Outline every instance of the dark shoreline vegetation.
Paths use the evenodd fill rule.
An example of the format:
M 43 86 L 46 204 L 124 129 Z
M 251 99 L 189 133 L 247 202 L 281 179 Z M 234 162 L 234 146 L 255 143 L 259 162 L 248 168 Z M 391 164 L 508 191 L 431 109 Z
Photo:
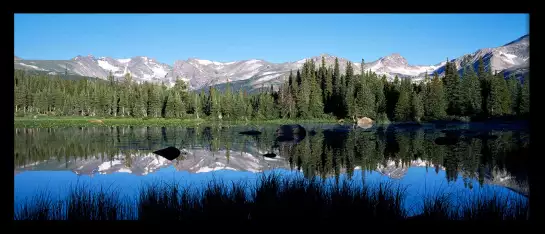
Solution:
M 423 197 L 421 211 L 413 214 L 404 208 L 405 196 L 404 188 L 391 182 L 361 185 L 347 179 L 329 183 L 316 177 L 309 179 L 302 177 L 282 177 L 277 174 L 261 174 L 255 183 L 243 182 L 226 183 L 219 180 L 210 181 L 203 189 L 192 189 L 188 187 L 182 187 L 175 183 L 157 182 L 140 187 L 137 198 L 122 198 L 115 189 L 92 189 L 84 185 L 71 186 L 68 197 L 58 200 L 43 192 L 32 198 L 15 210 L 14 220 L 152 220 L 163 221 L 167 220 L 194 221 L 203 220 L 263 222 L 280 217 L 289 217 L 314 220 L 343 221 L 349 220 L 384 221 L 420 220 L 427 221 L 452 220 L 479 221 L 527 221 L 528 203 L 525 198 L 515 198 L 495 194 L 487 196 L 477 194 L 470 197 L 462 198 L 455 204 L 448 199 L 449 194 L 434 194 Z
M 394 81 L 387 81 L 385 76 L 380 77 L 376 73 L 362 70 L 359 75 L 354 74 L 353 66 L 349 61 L 344 75 L 340 73 L 338 58 L 333 67 L 326 67 L 324 57 L 320 66 L 312 60 L 306 61 L 301 69 L 290 73 L 286 82 L 276 89 L 272 87 L 262 87 L 259 92 L 250 94 L 243 90 L 232 90 L 228 82 L 223 92 L 213 87 L 204 90 L 189 92 L 187 83 L 177 78 L 175 85 L 170 88 L 162 84 L 146 83 L 138 84 L 133 82 L 130 74 L 126 74 L 123 80 L 115 80 L 111 74 L 107 80 L 96 79 L 68 80 L 68 74 L 53 76 L 43 75 L 16 70 L 14 77 L 14 114 L 16 118 L 21 117 L 33 118 L 41 115 L 53 117 L 64 116 L 86 116 L 94 118 L 163 118 L 180 120 L 180 124 L 203 120 L 212 121 L 261 121 L 283 119 L 293 121 L 319 119 L 352 121 L 356 117 L 369 117 L 378 123 L 440 120 L 451 119 L 465 121 L 505 116 L 527 117 L 529 113 L 529 75 L 519 80 L 512 74 L 505 80 L 505 74 L 493 74 L 480 57 L 476 73 L 471 66 L 464 69 L 461 75 L 457 72 L 454 63 L 446 62 L 444 77 L 440 78 L 436 72 L 431 80 L 426 76 L 422 81 L 413 83 L 408 79 L 395 77 Z M 15 120 L 16 124 L 35 126 L 26 120 Z M 165 120 L 155 120 L 162 123 L 171 123 L 177 121 Z

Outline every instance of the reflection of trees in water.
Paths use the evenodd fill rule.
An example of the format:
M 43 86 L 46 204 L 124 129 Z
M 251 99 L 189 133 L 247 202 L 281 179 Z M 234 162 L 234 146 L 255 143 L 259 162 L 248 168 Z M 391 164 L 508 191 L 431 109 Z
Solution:
M 235 152 L 270 152 L 274 149 L 281 156 L 287 159 L 292 169 L 302 170 L 306 177 L 319 176 L 323 177 L 345 173 L 351 178 L 355 167 L 360 167 L 365 170 L 375 170 L 379 164 L 386 167 L 388 162 L 395 161 L 399 167 L 409 167 L 414 160 L 419 158 L 427 162 L 426 167 L 436 165 L 431 169 L 438 173 L 440 165 L 444 167 L 448 181 L 456 180 L 458 175 L 462 176 L 467 186 L 471 186 L 470 179 L 476 179 L 481 183 L 494 176 L 494 168 L 508 172 L 520 181 L 526 181 L 526 164 L 529 134 L 518 132 L 510 132 L 492 131 L 485 134 L 497 136 L 497 139 L 484 137 L 476 138 L 465 138 L 452 145 L 437 145 L 434 140 L 445 135 L 440 132 L 421 129 L 414 131 L 395 131 L 381 129 L 374 132 L 357 131 L 343 132 L 336 132 L 329 130 L 318 130 L 314 136 L 309 135 L 298 144 L 275 142 L 275 127 L 259 127 L 255 128 L 263 133 L 258 136 L 238 135 L 241 128 L 231 127 L 213 127 L 203 126 L 189 128 L 133 127 L 106 127 L 43 129 L 15 129 L 14 159 L 16 167 L 52 159 L 62 162 L 92 158 L 100 158 L 108 161 L 115 155 L 125 155 L 125 164 L 130 165 L 132 161 L 130 155 L 137 150 L 152 151 L 168 146 L 174 146 L 180 148 L 203 148 L 215 152 L 219 150 L 231 150 Z M 235 156 L 228 151 L 226 157 Z

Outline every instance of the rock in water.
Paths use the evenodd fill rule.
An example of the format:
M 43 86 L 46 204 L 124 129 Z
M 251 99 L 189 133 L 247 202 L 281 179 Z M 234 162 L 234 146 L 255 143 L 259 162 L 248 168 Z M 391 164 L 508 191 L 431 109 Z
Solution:
M 239 134 L 248 135 L 260 135 L 261 133 L 260 131 L 252 130 L 248 130 L 250 131 L 245 131 L 239 132 Z
M 166 148 L 152 152 L 154 153 L 164 157 L 165 158 L 169 160 L 173 160 L 180 156 L 181 153 L 180 150 L 174 147 L 168 147 Z
M 268 153 L 263 155 L 265 157 L 272 158 L 276 157 L 276 154 L 272 153 Z
M 357 118 L 357 119 L 356 123 L 358 127 L 362 128 L 367 129 L 372 127 L 374 122 L 373 120 L 367 117 L 362 117 L 364 118 Z
M 279 127 L 276 131 L 277 141 L 282 142 L 290 141 L 294 141 L 298 142 L 305 138 L 306 134 L 306 132 L 305 128 L 298 124 L 293 124 L 295 125 L 283 125 Z

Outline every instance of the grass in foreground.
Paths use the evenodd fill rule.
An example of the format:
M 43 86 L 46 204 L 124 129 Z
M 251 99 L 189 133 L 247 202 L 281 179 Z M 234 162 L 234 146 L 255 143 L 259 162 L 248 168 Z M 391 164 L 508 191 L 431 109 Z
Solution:
M 141 188 L 137 199 L 121 199 L 116 192 L 100 190 L 92 192 L 88 187 L 73 187 L 67 199 L 61 202 L 56 202 L 49 196 L 42 194 L 29 201 L 17 210 L 14 218 L 18 220 L 116 220 L 124 219 L 196 221 L 200 220 L 219 221 L 267 222 L 273 220 L 303 220 L 342 222 L 364 220 L 368 222 L 379 221 L 424 220 L 480 220 L 494 221 L 513 220 L 525 220 L 528 207 L 525 201 L 508 202 L 507 198 L 496 196 L 489 198 L 478 196 L 454 207 L 443 194 L 425 198 L 423 213 L 410 217 L 403 207 L 405 195 L 404 188 L 388 183 L 361 186 L 351 181 L 345 180 L 338 183 L 326 183 L 318 179 L 306 179 L 302 177 L 287 177 L 283 178 L 276 174 L 262 175 L 255 184 L 239 183 L 226 183 L 215 180 L 210 182 L 202 189 L 183 188 L 176 184 L 152 184 Z

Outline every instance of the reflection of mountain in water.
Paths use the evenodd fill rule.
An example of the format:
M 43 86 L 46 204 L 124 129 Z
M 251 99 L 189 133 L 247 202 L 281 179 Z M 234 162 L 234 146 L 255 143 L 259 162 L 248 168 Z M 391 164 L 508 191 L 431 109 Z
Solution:
M 122 173 L 128 173 L 138 175 L 145 175 L 169 166 L 173 166 L 179 171 L 187 171 L 193 173 L 202 173 L 220 170 L 227 170 L 249 172 L 255 173 L 278 168 L 290 169 L 289 161 L 284 157 L 267 158 L 267 157 L 253 155 L 249 153 L 223 150 L 215 152 L 203 149 L 195 149 L 193 150 L 185 150 L 185 156 L 171 161 L 152 153 L 137 152 L 130 155 L 118 155 L 109 160 L 104 161 L 98 157 L 91 159 L 74 160 L 66 162 L 60 162 L 57 160 L 52 160 L 37 162 L 17 168 L 14 173 L 17 174 L 26 170 L 70 170 L 79 175 L 91 175 L 97 173 L 101 174 Z M 405 175 L 410 167 L 428 167 L 437 170 L 447 170 L 444 166 L 434 164 L 430 161 L 419 159 L 413 160 L 409 162 L 404 162 L 390 159 L 383 163 L 378 164 L 375 171 L 383 175 L 393 179 L 402 179 Z M 484 178 L 484 183 L 498 185 L 526 195 L 528 194 L 528 188 L 526 184 L 519 182 L 505 170 L 495 168 L 488 172 L 485 172 Z M 358 165 L 355 169 L 362 169 Z
M 526 181 L 521 182 L 504 169 L 495 168 L 489 173 L 485 174 L 485 184 L 493 184 L 508 188 L 509 189 L 523 195 L 528 196 L 529 192 L 529 186 Z
M 259 172 L 276 168 L 289 168 L 288 163 L 284 158 L 279 157 L 273 158 L 269 158 L 245 152 L 238 152 L 231 150 L 224 150 L 213 152 L 202 149 L 190 150 L 185 160 L 183 160 L 176 162 L 175 166 L 178 170 L 182 170 L 197 173 L 221 170 L 247 171 L 252 172 Z
M 281 157 L 269 158 L 245 152 L 241 152 L 221 150 L 215 152 L 203 149 L 195 149 L 193 150 L 185 150 L 185 155 L 177 159 L 170 161 L 165 158 L 152 153 L 139 152 L 126 155 L 116 155 L 106 160 L 96 157 L 89 159 L 80 159 L 63 162 L 56 159 L 37 162 L 16 168 L 15 173 L 28 170 L 43 171 L 70 170 L 79 175 L 89 175 L 97 173 L 102 174 L 109 174 L 118 172 L 123 173 L 129 173 L 137 175 L 145 175 L 171 165 L 180 171 L 188 171 L 194 173 L 200 173 L 221 170 L 246 171 L 251 172 L 259 172 L 276 168 L 289 168 L 288 160 Z
M 463 131 L 441 131 L 437 124 L 408 128 L 397 125 L 365 131 L 343 129 L 333 132 L 332 127 L 338 130 L 337 126 L 305 125 L 306 130 L 316 130 L 295 145 L 275 142 L 275 131 L 279 125 L 252 127 L 239 126 L 233 127 L 157 128 L 152 127 L 140 128 L 130 127 L 43 129 L 15 129 L 14 162 L 15 174 L 24 170 L 40 170 L 45 171 L 70 170 L 80 175 L 120 173 L 130 173 L 136 175 L 145 175 L 166 167 L 172 166 L 178 170 L 199 173 L 222 170 L 257 172 L 278 168 L 301 170 L 305 176 L 338 177 L 341 172 L 351 176 L 355 169 L 374 170 L 391 178 L 403 178 L 410 167 L 428 167 L 435 171 L 444 170 L 447 181 L 456 181 L 460 175 L 465 179 L 474 179 L 482 183 L 496 184 L 524 192 L 526 176 L 527 152 L 529 136 L 523 129 L 513 129 L 514 124 L 493 129 L 493 125 L 476 124 L 466 125 Z M 150 152 L 169 146 L 187 149 L 185 154 L 171 161 Z M 453 135 L 460 139 L 452 144 L 437 144 L 435 139 Z M 254 128 L 263 133 L 258 136 L 245 136 L 237 133 Z M 264 153 L 274 153 L 279 156 L 273 158 L 263 157 Z M 474 131 L 485 137 L 471 137 Z
M 439 165 L 435 165 L 430 162 L 425 160 L 417 159 L 405 164 L 400 161 L 402 160 L 388 160 L 385 164 L 387 165 L 379 164 L 376 171 L 382 174 L 391 178 L 398 179 L 402 178 L 407 172 L 409 167 L 437 167 L 438 169 L 445 170 L 445 167 Z

